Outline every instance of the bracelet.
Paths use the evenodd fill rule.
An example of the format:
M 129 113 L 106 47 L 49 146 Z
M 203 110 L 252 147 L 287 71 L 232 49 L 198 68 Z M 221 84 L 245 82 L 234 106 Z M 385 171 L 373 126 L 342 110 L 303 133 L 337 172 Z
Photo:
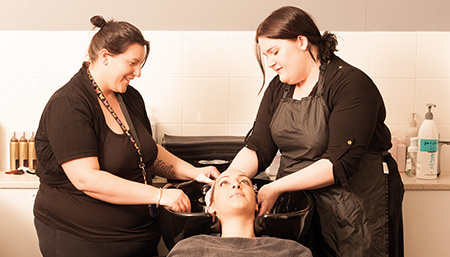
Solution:
M 160 204 L 160 201 L 162 197 L 162 188 L 159 188 L 158 200 L 156 204 L 156 208 L 158 208 Z

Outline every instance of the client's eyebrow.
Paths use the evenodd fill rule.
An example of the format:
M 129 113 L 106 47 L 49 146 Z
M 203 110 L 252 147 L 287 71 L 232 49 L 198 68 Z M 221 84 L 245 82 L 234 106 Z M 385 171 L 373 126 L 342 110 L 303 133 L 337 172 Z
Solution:
M 216 183 L 220 183 L 218 182 L 224 178 L 228 178 L 231 176 L 227 175 L 225 175 L 223 176 L 216 181 Z M 238 177 L 244 177 L 249 180 L 252 181 L 244 174 L 239 174 Z
M 231 177 L 229 175 L 225 175 L 223 176 L 216 181 L 216 183 L 220 183 L 218 182 L 224 178 Z

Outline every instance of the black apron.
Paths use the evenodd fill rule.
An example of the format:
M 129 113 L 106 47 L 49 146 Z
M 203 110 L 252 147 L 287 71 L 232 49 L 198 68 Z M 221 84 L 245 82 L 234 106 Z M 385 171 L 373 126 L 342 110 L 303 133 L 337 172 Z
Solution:
M 343 188 L 334 185 L 311 191 L 315 202 L 315 213 L 311 231 L 310 240 L 307 244 L 315 256 L 388 256 L 389 244 L 395 238 L 389 238 L 388 227 L 389 221 L 388 208 L 388 176 L 383 173 L 383 159 L 389 160 L 391 170 L 398 168 L 390 155 L 384 155 L 379 152 L 367 152 L 362 159 L 357 173 L 349 179 L 349 188 Z M 302 169 L 319 160 L 328 147 L 328 123 L 329 111 L 322 95 L 326 65 L 322 63 L 316 90 L 317 94 L 297 100 L 287 97 L 291 86 L 287 86 L 283 96 L 275 112 L 270 125 L 272 136 L 281 153 L 281 159 L 277 179 L 295 172 L 301 172 Z M 398 200 L 396 206 L 396 216 L 398 216 Z M 403 195 L 403 185 L 401 185 L 401 198 Z M 401 200 L 400 198 L 400 222 L 401 220 Z M 403 254 L 403 243 L 401 243 L 401 251 Z M 401 237 L 403 231 L 400 226 Z M 404 256 L 395 254 L 390 256 Z M 347 144 L 353 144 L 350 140 Z M 399 187 L 396 181 L 395 186 Z

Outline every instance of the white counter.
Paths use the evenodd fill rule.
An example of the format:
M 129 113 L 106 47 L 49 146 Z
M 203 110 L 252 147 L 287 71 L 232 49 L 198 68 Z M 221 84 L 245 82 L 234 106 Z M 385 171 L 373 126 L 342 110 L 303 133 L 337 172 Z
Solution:
M 401 177 L 405 186 L 405 190 L 432 191 L 441 190 L 446 191 L 450 191 L 450 171 L 443 171 L 438 179 L 432 180 L 425 180 L 417 179 L 412 176 L 408 176 L 401 172 Z M 4 188 L 15 189 L 37 189 L 39 186 L 39 178 L 35 175 L 25 173 L 22 175 L 16 175 L 6 174 L 5 171 L 0 171 L 0 189 Z M 157 177 L 153 179 L 153 183 L 157 186 L 165 183 L 167 181 L 163 178 Z

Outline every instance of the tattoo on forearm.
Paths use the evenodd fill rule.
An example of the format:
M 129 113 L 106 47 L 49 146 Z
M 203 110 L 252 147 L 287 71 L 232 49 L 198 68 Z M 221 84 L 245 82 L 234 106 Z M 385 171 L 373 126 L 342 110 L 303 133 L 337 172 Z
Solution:
M 173 168 L 173 165 L 167 165 L 164 161 L 157 159 L 154 162 L 154 163 L 151 168 L 151 173 L 170 179 L 175 179 L 175 172 Z

